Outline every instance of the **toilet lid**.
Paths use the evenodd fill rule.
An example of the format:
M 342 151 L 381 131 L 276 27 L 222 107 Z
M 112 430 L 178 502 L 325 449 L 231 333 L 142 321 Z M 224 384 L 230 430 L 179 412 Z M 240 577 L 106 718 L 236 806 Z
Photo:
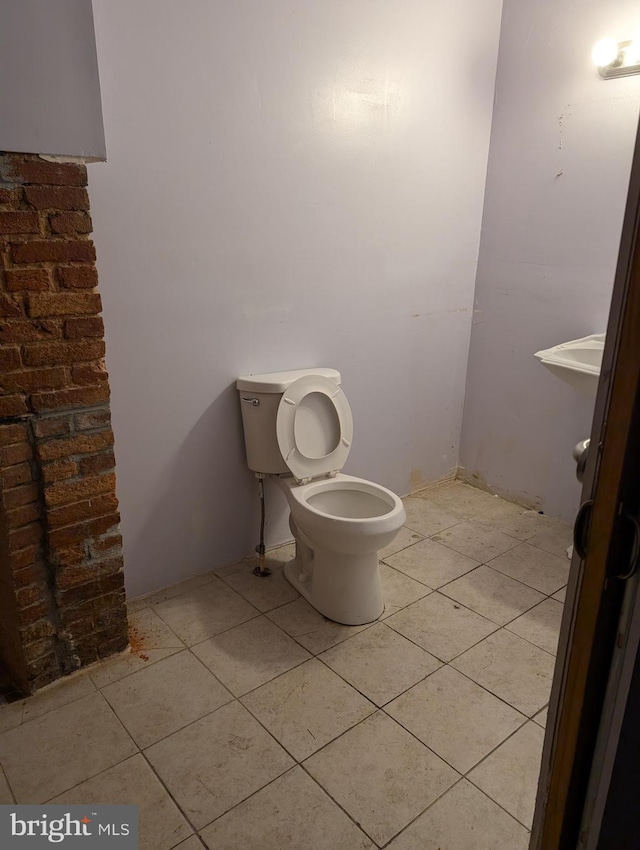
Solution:
M 349 454 L 353 433 L 353 421 L 350 407 L 344 393 L 334 381 L 320 375 L 309 375 L 297 379 L 285 390 L 279 404 L 276 421 L 277 440 L 283 459 L 297 480 L 311 479 L 341 470 Z

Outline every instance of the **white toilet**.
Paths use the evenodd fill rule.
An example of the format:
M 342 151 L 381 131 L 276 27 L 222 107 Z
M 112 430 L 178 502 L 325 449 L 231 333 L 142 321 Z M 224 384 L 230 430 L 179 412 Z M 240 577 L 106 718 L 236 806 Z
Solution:
M 240 395 L 248 467 L 257 474 L 273 476 L 285 494 L 291 511 L 290 526 L 296 542 L 296 557 L 285 566 L 285 574 L 290 583 L 324 616 L 339 623 L 358 625 L 373 621 L 383 612 L 377 553 L 391 542 L 405 521 L 406 515 L 401 499 L 388 489 L 366 480 L 340 474 L 351 447 L 353 428 L 352 414 L 347 399 L 340 387 L 340 373 L 333 369 L 317 368 L 239 377 L 236 384 Z

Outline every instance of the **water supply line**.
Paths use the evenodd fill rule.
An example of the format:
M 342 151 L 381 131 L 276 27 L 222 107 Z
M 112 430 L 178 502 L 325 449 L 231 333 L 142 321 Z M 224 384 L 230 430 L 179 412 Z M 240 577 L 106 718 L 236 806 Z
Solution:
M 258 565 L 253 569 L 253 574 L 259 577 L 266 577 L 271 574 L 271 570 L 265 566 L 265 545 L 264 540 L 265 518 L 265 508 L 264 475 L 260 473 L 255 473 L 258 480 L 261 509 L 260 532 L 259 544 L 255 548 L 258 555 Z

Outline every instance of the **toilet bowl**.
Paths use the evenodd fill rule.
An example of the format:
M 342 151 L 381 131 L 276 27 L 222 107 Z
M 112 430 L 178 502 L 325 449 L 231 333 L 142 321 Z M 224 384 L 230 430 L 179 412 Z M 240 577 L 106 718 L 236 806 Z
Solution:
M 277 482 L 285 494 L 291 511 L 291 529 L 296 540 L 296 557 L 285 566 L 285 577 L 318 611 L 331 620 L 348 625 L 360 625 L 377 619 L 384 609 L 379 573 L 378 552 L 392 542 L 406 518 L 404 507 L 399 497 L 389 490 L 370 481 L 337 473 L 335 477 L 300 485 L 292 478 L 278 477 Z
M 290 526 L 296 542 L 296 556 L 285 568 L 286 579 L 324 616 L 339 623 L 358 625 L 373 621 L 380 616 L 384 608 L 379 576 L 378 551 L 391 543 L 407 517 L 401 500 L 391 491 L 375 483 L 340 473 L 350 451 L 353 435 L 353 419 L 347 399 L 340 387 L 340 374 L 334 369 L 319 368 L 241 377 L 236 381 L 240 396 L 248 466 L 260 477 L 272 476 L 286 496 L 290 511 Z

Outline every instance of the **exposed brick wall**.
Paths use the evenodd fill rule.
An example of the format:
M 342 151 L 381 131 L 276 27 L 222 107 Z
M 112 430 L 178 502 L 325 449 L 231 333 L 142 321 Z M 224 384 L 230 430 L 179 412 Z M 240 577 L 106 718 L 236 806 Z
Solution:
M 87 237 L 91 230 L 85 166 L 69 163 L 50 163 L 35 156 L 0 153 L 0 657 L 20 688 L 28 693 L 73 670 L 127 647 L 122 551 L 115 483 L 113 436 L 110 421 L 108 376 L 103 361 L 105 351 L 93 242 Z

